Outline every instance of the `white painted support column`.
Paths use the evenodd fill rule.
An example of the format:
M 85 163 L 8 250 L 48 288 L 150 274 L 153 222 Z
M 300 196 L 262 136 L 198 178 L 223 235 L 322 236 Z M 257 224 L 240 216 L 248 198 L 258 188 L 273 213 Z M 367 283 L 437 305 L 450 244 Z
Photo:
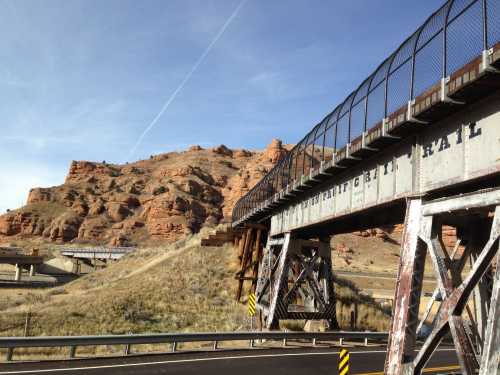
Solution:
M 17 281 L 21 281 L 22 275 L 22 268 L 18 265 L 20 264 L 16 264 L 15 267 L 15 276 L 14 280 Z
M 488 318 L 481 361 L 480 370 L 479 375 L 485 375 L 493 374 L 498 375 L 500 372 L 500 352 L 499 348 L 500 342 L 500 245 L 499 241 L 500 231 L 500 206 L 497 206 L 496 208 L 492 231 L 492 238 L 496 238 L 497 244 L 497 260 L 495 274 Z

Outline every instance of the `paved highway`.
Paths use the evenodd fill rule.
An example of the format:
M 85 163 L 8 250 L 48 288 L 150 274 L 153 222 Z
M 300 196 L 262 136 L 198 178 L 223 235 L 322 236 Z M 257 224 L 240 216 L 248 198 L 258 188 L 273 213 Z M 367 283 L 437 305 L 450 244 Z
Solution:
M 317 348 L 319 349 L 281 349 L 227 351 L 136 356 L 119 358 L 108 358 L 50 362 L 0 364 L 0 375 L 27 374 L 48 374 L 63 375 L 67 374 L 86 375 L 161 375 L 165 374 L 190 375 L 303 375 L 312 373 L 333 375 L 338 374 L 337 368 L 338 362 L 338 349 Z M 385 351 L 378 348 L 351 349 L 351 375 L 382 375 L 383 366 L 385 357 Z M 454 349 L 442 349 L 436 353 L 424 373 L 434 374 L 458 370 L 457 361 Z

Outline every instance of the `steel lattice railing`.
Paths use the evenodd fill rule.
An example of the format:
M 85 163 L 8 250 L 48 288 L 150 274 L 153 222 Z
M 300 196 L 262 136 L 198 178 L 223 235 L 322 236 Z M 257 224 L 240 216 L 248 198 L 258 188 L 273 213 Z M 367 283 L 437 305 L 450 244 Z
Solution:
M 388 119 L 400 113 L 411 112 L 411 103 L 420 96 L 442 82 L 448 77 L 493 47 L 497 47 L 500 40 L 500 0 L 449 0 L 433 14 L 349 96 L 321 121 L 264 177 L 243 197 L 235 205 L 232 215 L 233 225 L 242 222 L 254 211 L 265 205 L 267 201 L 287 188 L 292 187 L 306 178 L 314 171 L 348 157 L 349 149 L 362 144 L 369 144 L 371 134 Z

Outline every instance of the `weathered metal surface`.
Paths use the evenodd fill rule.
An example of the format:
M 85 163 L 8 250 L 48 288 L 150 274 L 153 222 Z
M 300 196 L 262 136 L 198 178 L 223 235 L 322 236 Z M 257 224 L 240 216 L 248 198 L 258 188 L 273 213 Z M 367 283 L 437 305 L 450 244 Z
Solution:
M 371 156 L 387 150 L 390 145 L 399 143 L 410 134 L 421 133 L 436 126 L 441 120 L 454 113 L 469 111 L 471 104 L 491 94 L 500 88 L 500 34 L 496 25 L 498 17 L 498 3 L 494 0 L 470 0 L 462 1 L 448 0 L 438 11 L 432 14 L 424 24 L 378 67 L 376 71 L 331 112 L 322 119 L 262 180 L 237 202 L 233 210 L 233 226 L 252 220 L 264 219 L 294 195 L 301 195 L 331 176 L 340 177 L 345 167 L 353 177 L 367 169 Z M 487 159 L 497 146 L 496 137 L 470 145 L 472 155 L 483 150 L 483 155 L 455 163 L 427 161 L 428 167 L 418 181 L 429 185 L 452 184 L 462 179 L 462 172 L 484 175 L 490 167 Z M 469 130 L 455 128 L 456 133 L 445 135 L 439 138 L 423 136 L 421 144 L 427 157 L 462 147 L 470 147 L 462 141 L 466 138 L 480 136 L 471 120 Z M 364 203 L 355 191 L 359 186 L 349 186 L 352 199 L 344 208 L 345 201 L 339 202 L 338 213 L 345 209 L 351 210 Z M 381 183 L 382 190 L 377 191 L 377 199 L 382 200 L 389 191 L 387 183 Z M 408 180 L 398 179 L 395 190 L 406 190 L 400 183 L 407 184 Z M 440 176 L 432 180 L 433 171 L 439 172 Z M 398 154 L 394 153 L 390 157 L 397 158 Z
M 484 343 L 481 365 L 480 375 L 488 375 L 492 374 L 496 375 L 500 373 L 500 291 L 500 256 L 497 256 L 495 279 L 494 280 L 492 295 L 490 303 L 490 307 Z
M 269 284 L 269 290 L 271 294 L 269 299 L 270 303 L 269 308 L 269 313 L 267 314 L 267 321 L 266 323 L 268 328 L 275 328 L 278 323 L 276 315 L 277 315 L 277 311 L 282 303 L 281 299 L 283 295 L 285 283 L 288 277 L 288 254 L 290 250 L 290 233 L 285 234 L 285 240 L 277 262 L 276 275 L 271 274 L 270 278 L 275 280 L 273 285 Z
M 258 283 L 256 290 L 258 309 L 262 311 L 267 328 L 277 328 L 280 319 L 327 319 L 333 329 L 338 327 L 336 316 L 336 301 L 333 286 L 331 255 L 328 242 L 324 241 L 310 241 L 293 238 L 288 233 L 282 241 L 268 241 L 261 264 Z
M 421 220 L 421 208 L 422 202 L 420 198 L 408 200 L 400 266 L 398 274 L 390 333 L 385 369 L 386 374 L 391 375 L 401 374 L 403 370 L 412 364 L 416 335 L 416 323 L 418 323 L 418 310 L 423 278 L 423 265 L 425 261 L 425 251 L 422 255 L 422 245 L 419 241 L 418 235 L 420 230 Z
M 491 215 L 491 206 L 498 196 L 499 188 L 424 203 L 412 213 L 418 199 L 409 202 L 396 293 L 396 300 L 390 334 L 386 364 L 386 374 L 397 375 L 419 375 L 445 335 L 449 332 L 453 339 L 462 374 L 498 374 L 500 355 L 498 349 L 500 337 L 499 326 L 500 315 L 498 310 L 499 286 L 498 266 L 500 262 L 499 244 L 500 230 L 500 205 L 496 206 L 490 230 L 483 220 Z M 415 321 L 418 321 L 418 305 L 410 302 L 417 301 L 419 290 L 411 287 L 411 283 L 419 285 L 423 271 L 423 265 L 426 249 L 429 251 L 436 276 L 441 303 L 430 333 L 414 357 Z M 465 247 L 460 258 L 454 259 L 460 242 L 455 247 L 450 257 L 442 241 L 442 229 L 444 217 L 450 219 L 450 214 L 456 216 L 462 226 L 460 237 L 465 240 Z M 475 302 L 477 306 L 489 306 L 486 327 L 482 327 L 479 319 L 470 310 L 470 302 Z M 421 223 L 414 240 L 426 244 L 422 251 L 413 254 L 409 235 L 414 227 L 415 222 Z M 492 294 L 487 293 L 492 262 L 496 255 L 497 269 Z M 474 262 L 468 274 L 462 279 L 463 269 L 469 256 Z M 467 213 L 472 201 L 475 214 L 483 213 L 479 216 Z M 475 290 L 482 293 L 474 294 Z
M 451 263 L 448 255 L 441 241 L 442 226 L 431 217 L 426 217 L 427 225 L 423 227 L 420 236 L 426 243 L 429 250 L 436 275 L 439 290 L 443 300 L 437 319 L 437 323 L 421 349 L 414 363 L 417 374 L 421 371 L 438 345 L 442 336 L 448 331 L 451 332 L 455 346 L 459 362 L 464 375 L 473 375 L 478 366 L 471 343 L 466 333 L 465 324 L 463 319 L 460 315 L 455 315 L 454 311 L 459 299 L 463 292 L 463 286 L 454 287 L 453 278 L 458 271 L 450 267 Z
M 344 175 L 315 189 L 303 199 L 275 213 L 271 219 L 271 234 L 274 235 L 333 219 L 392 201 L 414 195 L 427 193 L 434 190 L 480 177 L 494 174 L 500 172 L 500 93 L 473 106 L 468 111 L 459 113 L 427 128 L 421 135 L 403 142 L 383 155 L 374 158 L 361 165 L 354 167 Z
M 242 294 L 245 281 L 252 281 L 250 292 L 255 292 L 259 270 L 259 265 L 262 258 L 262 245 L 261 240 L 262 234 L 266 229 L 263 225 L 247 224 L 242 232 L 242 236 L 239 240 L 238 256 L 240 261 L 240 269 L 236 274 L 236 278 L 238 281 L 236 296 L 236 300 L 240 301 Z

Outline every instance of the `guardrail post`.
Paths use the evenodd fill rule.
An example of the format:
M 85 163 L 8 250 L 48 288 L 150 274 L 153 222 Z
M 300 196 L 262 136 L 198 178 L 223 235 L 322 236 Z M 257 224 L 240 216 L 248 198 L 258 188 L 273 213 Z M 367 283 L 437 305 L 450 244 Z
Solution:
M 218 349 L 218 342 L 216 339 L 213 343 L 213 349 L 214 351 Z
M 124 348 L 124 355 L 127 356 L 130 354 L 131 350 L 131 344 L 126 344 Z
M 8 361 L 8 362 L 12 361 L 14 350 L 14 348 L 8 348 L 7 351 L 6 357 L 6 361 Z
M 172 352 L 176 352 L 177 348 L 177 342 L 174 341 L 172 344 Z
M 344 338 L 340 338 L 339 343 L 340 346 L 343 346 L 344 342 Z
M 364 345 L 367 346 L 368 346 L 368 337 L 365 337 L 364 341 Z
M 69 358 L 71 359 L 75 358 L 76 350 L 77 347 L 75 346 L 71 346 L 70 349 L 69 354 Z
M 312 345 L 315 346 L 316 346 L 316 338 L 313 338 L 312 341 Z
M 287 339 L 285 338 L 283 338 L 282 346 L 285 347 L 287 346 Z

